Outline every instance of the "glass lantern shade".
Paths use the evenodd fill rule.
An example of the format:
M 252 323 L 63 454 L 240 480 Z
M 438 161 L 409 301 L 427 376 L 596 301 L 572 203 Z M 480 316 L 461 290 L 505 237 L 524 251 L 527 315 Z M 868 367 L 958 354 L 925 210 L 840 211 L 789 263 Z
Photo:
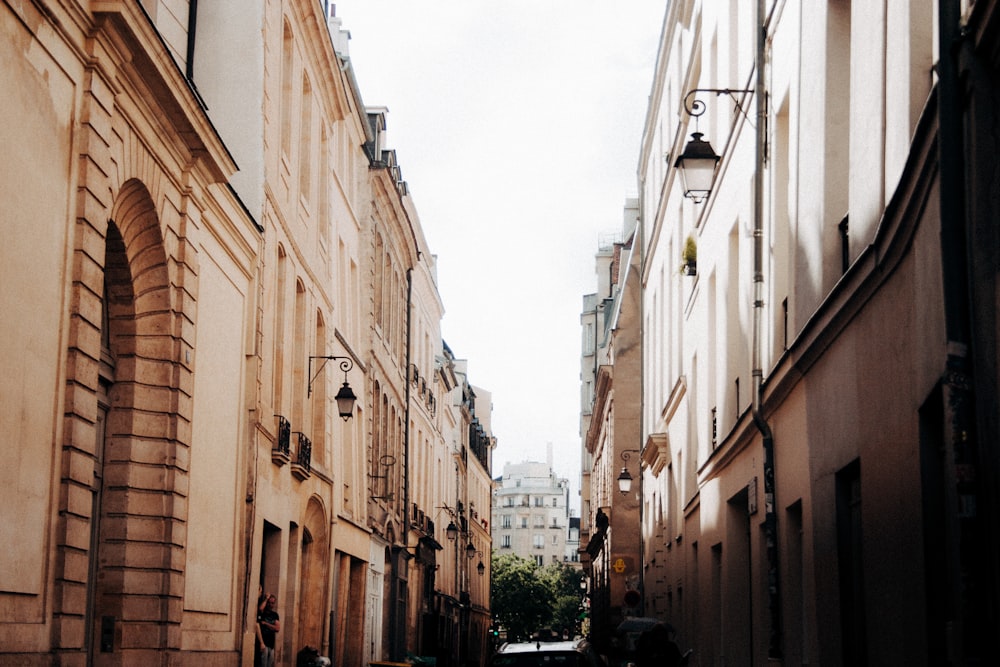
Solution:
M 699 132 L 694 132 L 691 137 L 683 152 L 677 159 L 674 165 L 680 172 L 685 197 L 692 199 L 697 204 L 703 202 L 711 192 L 714 181 L 715 173 L 720 157 L 713 151 L 710 142 L 702 140 L 703 134 Z
M 345 381 L 335 397 L 337 404 L 339 414 L 345 421 L 353 416 L 353 410 L 356 399 L 355 395 L 349 384 Z

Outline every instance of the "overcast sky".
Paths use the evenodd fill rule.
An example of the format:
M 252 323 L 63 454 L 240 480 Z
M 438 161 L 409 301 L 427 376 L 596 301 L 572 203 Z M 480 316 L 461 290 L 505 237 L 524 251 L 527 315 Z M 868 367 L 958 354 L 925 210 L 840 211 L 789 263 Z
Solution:
M 387 106 L 387 147 L 395 149 L 432 253 L 437 256 L 439 286 L 446 312 L 442 324 L 444 339 L 458 357 L 468 360 L 470 383 L 493 392 L 494 477 L 507 462 L 545 461 L 547 444 L 552 443 L 556 473 L 569 478 L 575 498 L 580 482 L 580 317 L 583 295 L 597 291 L 594 258 L 600 236 L 620 231 L 625 197 L 636 196 L 636 170 L 642 131 L 666 0 L 506 0 L 336 0 L 336 14 L 350 33 L 349 52 L 366 106 Z

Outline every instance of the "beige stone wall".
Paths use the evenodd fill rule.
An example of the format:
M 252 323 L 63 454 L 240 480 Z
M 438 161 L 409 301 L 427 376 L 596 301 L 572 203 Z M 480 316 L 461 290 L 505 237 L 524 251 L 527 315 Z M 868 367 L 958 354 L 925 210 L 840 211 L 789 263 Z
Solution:
M 159 48 L 148 23 L 133 7 L 98 15 L 60 15 L 60 33 L 31 5 L 2 10 L 7 84 L 20 95 L 7 105 L 9 145 L 21 145 L 4 168 L 0 184 L 10 205 L 4 218 L 3 297 L 6 308 L 24 315 L 3 325 L 6 340 L 29 354 L 4 355 L 3 370 L 20 380 L 3 388 L 4 427 L 16 436 L 17 463 L 12 467 L 3 525 L 19 532 L 3 556 L 1 594 L 7 612 L 0 627 L 2 650 L 28 656 L 59 650 L 72 662 L 85 659 L 87 643 L 100 663 L 121 664 L 153 651 L 184 646 L 232 653 L 236 650 L 242 587 L 233 577 L 241 568 L 239 489 L 242 485 L 240 446 L 245 398 L 242 376 L 256 235 L 234 199 L 215 183 L 234 168 L 171 64 L 152 56 Z M 213 612 L 209 632 L 192 641 L 186 610 Z M 203 403 L 195 416 L 193 397 L 216 392 L 225 383 L 225 401 Z M 102 324 L 102 299 L 110 303 Z M 212 487 L 229 492 L 213 496 Z
M 408 502 L 431 510 L 466 493 L 469 482 L 442 475 L 453 468 L 452 436 L 467 437 L 468 414 L 453 404 L 454 368 L 442 368 L 441 312 L 432 257 L 395 164 L 371 164 L 362 146 L 373 137 L 350 69 L 334 50 L 320 3 L 263 1 L 240 7 L 202 3 L 195 52 L 188 63 L 188 2 L 97 3 L 13 3 L 0 8 L 0 79 L 11 92 L 5 99 L 4 146 L 16 147 L 0 167 L 4 240 L 0 247 L 0 298 L 5 314 L 0 369 L 11 380 L 0 388 L 0 424 L 11 437 L 10 456 L 0 475 L 0 533 L 10 545 L 0 557 L 0 661 L 36 664 L 118 664 L 158 663 L 232 665 L 251 660 L 257 586 L 277 595 L 282 624 L 277 653 L 286 665 L 306 643 L 350 666 L 415 649 L 422 617 L 435 603 L 398 553 L 420 535 L 410 531 Z M 350 421 L 339 419 L 333 397 L 345 379 L 360 397 Z M 424 384 L 408 382 L 407 319 L 413 315 L 413 362 Z M 406 462 L 406 391 L 413 391 L 412 461 Z M 280 417 L 290 423 L 291 452 L 278 451 Z M 409 574 L 407 615 L 393 597 Z M 312 455 L 300 457 L 299 445 L 309 441 Z M 443 540 L 444 521 L 429 536 Z
M 59 478 L 57 446 L 61 439 L 61 423 L 55 418 L 63 401 L 63 364 L 52 362 L 66 359 L 67 323 L 64 315 L 69 297 L 66 288 L 67 260 L 72 240 L 72 227 L 66 221 L 72 208 L 70 175 L 78 165 L 69 159 L 73 138 L 74 109 L 79 106 L 82 65 L 59 62 L 68 53 L 58 41 L 43 49 L 22 21 L 34 26 L 44 22 L 35 8 L 29 5 L 20 17 L 4 7 L 0 45 L 3 85 L 11 91 L 4 104 L 7 120 L 0 132 L 8 153 L 0 188 L 5 203 L 2 222 L 5 240 L 0 249 L 0 302 L 5 313 L 3 328 L 8 343 L 0 352 L 0 368 L 8 381 L 3 391 L 2 429 L 9 435 L 13 456 L 0 474 L 0 530 L 6 544 L 0 587 L 11 602 L 3 605 L 5 622 L 41 622 L 48 588 L 44 557 L 51 542 L 53 489 Z M 85 491 L 76 500 L 90 513 Z
M 946 355 L 940 255 L 935 110 L 926 73 L 934 53 L 931 10 L 841 5 L 786 5 L 769 22 L 765 76 L 768 96 L 766 162 L 755 162 L 753 96 L 742 99 L 742 115 L 728 93 L 711 91 L 752 82 L 752 6 L 685 2 L 669 6 L 639 167 L 646 187 L 644 198 L 643 533 L 646 613 L 670 621 L 705 664 L 752 652 L 755 661 L 768 659 L 776 629 L 787 663 L 822 663 L 848 659 L 841 652 L 854 645 L 873 663 L 923 662 L 931 652 L 923 641 L 938 575 L 921 561 L 933 541 L 923 503 L 947 493 L 925 475 L 938 464 L 938 383 Z M 672 160 L 697 128 L 723 156 L 712 197 L 699 206 L 682 198 Z M 754 345 L 764 381 L 760 416 L 773 432 L 775 495 L 767 495 L 766 444 L 752 414 Z M 753 264 L 754 169 L 763 169 L 761 264 Z M 698 241 L 697 276 L 678 276 L 679 249 L 689 235 Z M 682 109 L 685 93 L 699 87 L 707 110 L 697 121 Z M 771 509 L 778 527 L 770 554 L 765 522 Z M 764 286 L 759 305 L 752 287 L 757 267 Z M 754 306 L 761 307 L 761 335 L 754 336 Z M 852 633 L 855 621 L 868 635 L 864 647 Z M 772 602 L 782 611 L 777 622 L 767 612 Z M 850 234 L 838 235 L 843 220 Z

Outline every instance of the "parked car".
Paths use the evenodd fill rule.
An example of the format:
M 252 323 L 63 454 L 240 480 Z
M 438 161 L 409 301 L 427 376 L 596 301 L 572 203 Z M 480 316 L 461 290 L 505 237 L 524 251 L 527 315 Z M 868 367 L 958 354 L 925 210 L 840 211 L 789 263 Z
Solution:
M 586 640 L 579 639 L 568 641 L 535 641 L 503 644 L 492 658 L 491 667 L 607 667 L 603 660 Z

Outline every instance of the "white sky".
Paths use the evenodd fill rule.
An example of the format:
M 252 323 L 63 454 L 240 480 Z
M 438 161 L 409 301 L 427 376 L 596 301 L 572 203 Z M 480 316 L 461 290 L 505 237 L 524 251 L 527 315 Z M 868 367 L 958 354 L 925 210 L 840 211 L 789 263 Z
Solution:
M 395 149 L 432 253 L 438 256 L 439 288 L 446 311 L 442 325 L 444 339 L 458 357 L 468 360 L 470 382 L 493 392 L 494 477 L 507 462 L 545 461 L 548 442 L 552 444 L 556 473 L 569 479 L 576 500 L 580 478 L 580 316 L 583 294 L 596 292 L 594 257 L 600 235 L 620 231 L 625 197 L 636 196 L 636 166 L 666 0 L 506 0 L 338 0 L 335 12 L 351 35 L 349 50 L 365 105 L 387 107 L 387 147 Z

